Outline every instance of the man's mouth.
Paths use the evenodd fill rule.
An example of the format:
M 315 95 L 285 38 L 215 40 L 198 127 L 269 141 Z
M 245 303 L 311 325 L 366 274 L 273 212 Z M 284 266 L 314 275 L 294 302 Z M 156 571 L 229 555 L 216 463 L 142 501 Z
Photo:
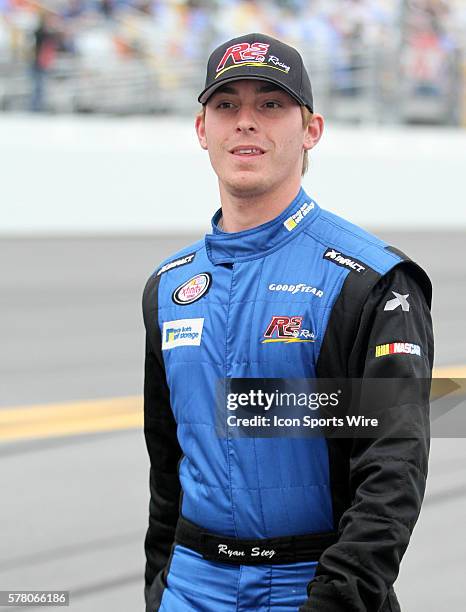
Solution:
M 245 146 L 247 147 L 236 147 L 230 151 L 232 154 L 240 156 L 257 156 L 262 155 L 266 152 L 265 151 L 259 147 L 249 147 Z

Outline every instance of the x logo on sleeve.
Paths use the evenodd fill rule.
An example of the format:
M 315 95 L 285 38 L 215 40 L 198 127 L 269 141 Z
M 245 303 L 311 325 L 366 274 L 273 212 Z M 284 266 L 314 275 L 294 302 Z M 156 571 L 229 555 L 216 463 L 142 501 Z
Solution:
M 387 301 L 384 308 L 384 311 L 390 311 L 394 310 L 400 306 L 401 306 L 402 310 L 408 312 L 410 309 L 410 305 L 407 300 L 410 294 L 403 295 L 392 291 L 392 294 L 396 297 Z

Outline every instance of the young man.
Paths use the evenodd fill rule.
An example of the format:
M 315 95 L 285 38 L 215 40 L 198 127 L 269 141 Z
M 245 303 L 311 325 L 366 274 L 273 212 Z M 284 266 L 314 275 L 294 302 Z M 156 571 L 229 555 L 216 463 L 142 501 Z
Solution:
M 146 541 L 146 612 L 232 612 L 236 610 L 340 612 L 393 612 L 400 609 L 392 587 L 419 513 L 424 493 L 429 449 L 428 402 L 420 397 L 410 398 L 412 413 L 424 417 L 413 425 L 419 435 L 404 438 L 240 437 L 218 435 L 217 381 L 232 378 L 430 378 L 434 356 L 430 312 L 431 286 L 425 273 L 399 251 L 321 207 L 300 187 L 308 151 L 317 144 L 323 132 L 323 117 L 314 111 L 310 81 L 298 51 L 263 34 L 250 34 L 228 41 L 213 51 L 208 63 L 205 88 L 198 98 L 204 106 L 195 123 L 198 138 L 218 177 L 221 208 L 212 219 L 212 233 L 163 262 L 149 279 L 142 299 L 146 330 L 145 399 L 145 435 L 150 458 L 150 515 Z

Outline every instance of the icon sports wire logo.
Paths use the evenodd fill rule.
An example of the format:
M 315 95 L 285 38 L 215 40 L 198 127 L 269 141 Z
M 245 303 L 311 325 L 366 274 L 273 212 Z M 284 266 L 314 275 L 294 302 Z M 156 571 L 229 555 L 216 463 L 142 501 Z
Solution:
M 288 73 L 291 67 L 285 64 L 277 57 L 273 55 L 269 55 L 266 61 L 266 58 L 270 45 L 266 43 L 256 42 L 251 44 L 247 42 L 243 42 L 232 45 L 226 49 L 216 69 L 216 78 L 220 76 L 225 71 L 238 66 L 245 65 L 256 65 L 274 68 L 283 72 Z M 230 59 L 230 65 L 227 65 Z
M 264 334 L 264 337 L 261 343 L 273 343 L 280 342 L 285 343 L 308 342 L 315 342 L 315 333 L 301 327 L 303 318 L 302 316 L 273 316 Z

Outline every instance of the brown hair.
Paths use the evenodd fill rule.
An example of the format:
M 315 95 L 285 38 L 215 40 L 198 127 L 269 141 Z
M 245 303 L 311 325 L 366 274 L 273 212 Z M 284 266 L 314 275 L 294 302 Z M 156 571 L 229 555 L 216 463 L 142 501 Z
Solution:
M 302 122 L 303 130 L 307 128 L 313 117 L 313 113 L 311 113 L 307 107 L 302 105 L 300 106 L 302 118 Z M 308 169 L 309 163 L 308 154 L 308 150 L 304 151 L 301 176 L 304 176 Z M 201 109 L 198 111 L 197 116 L 201 117 L 205 122 L 205 114 L 206 108 L 204 104 Z

